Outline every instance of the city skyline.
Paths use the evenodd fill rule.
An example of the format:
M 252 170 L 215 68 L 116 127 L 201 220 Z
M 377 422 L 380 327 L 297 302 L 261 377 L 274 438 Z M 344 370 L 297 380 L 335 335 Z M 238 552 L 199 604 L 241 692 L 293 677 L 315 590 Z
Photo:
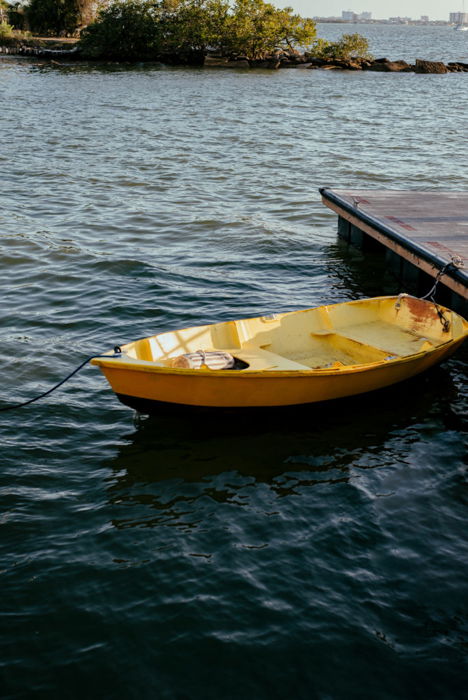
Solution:
M 328 17 L 333 16 L 342 18 L 342 11 L 352 10 L 357 14 L 371 11 L 373 19 L 385 19 L 396 16 L 409 17 L 416 20 L 423 16 L 429 16 L 429 20 L 441 20 L 448 21 L 450 12 L 463 12 L 464 0 L 451 0 L 443 5 L 440 0 L 393 0 L 393 2 L 383 2 L 383 0 L 289 0 L 271 0 L 274 5 L 278 7 L 290 6 L 299 14 L 305 17 Z

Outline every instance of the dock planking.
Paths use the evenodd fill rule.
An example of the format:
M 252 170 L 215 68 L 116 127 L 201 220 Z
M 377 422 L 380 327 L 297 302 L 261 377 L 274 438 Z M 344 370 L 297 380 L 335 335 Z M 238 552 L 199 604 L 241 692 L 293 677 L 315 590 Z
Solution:
M 352 244 L 365 248 L 366 241 L 369 237 L 384 246 L 389 262 L 393 268 L 409 268 L 435 279 L 448 263 L 454 263 L 445 270 L 440 281 L 452 294 L 458 307 L 467 312 L 468 290 L 468 192 L 350 190 L 321 188 L 320 192 L 324 203 L 339 215 L 338 231 L 340 236 Z

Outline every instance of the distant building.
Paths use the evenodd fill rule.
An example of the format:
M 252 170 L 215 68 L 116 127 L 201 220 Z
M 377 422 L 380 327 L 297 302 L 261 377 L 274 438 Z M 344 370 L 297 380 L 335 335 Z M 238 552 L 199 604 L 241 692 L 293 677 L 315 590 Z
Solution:
M 421 16 L 420 21 L 423 22 L 429 22 L 429 16 L 423 15 L 425 16 Z
M 359 21 L 366 21 L 372 19 L 372 13 L 370 12 L 355 13 L 355 12 L 351 10 L 342 11 L 342 20 L 354 22 Z
M 468 24 L 468 13 L 462 12 L 453 12 L 449 14 L 449 21 L 450 23 L 459 24 Z

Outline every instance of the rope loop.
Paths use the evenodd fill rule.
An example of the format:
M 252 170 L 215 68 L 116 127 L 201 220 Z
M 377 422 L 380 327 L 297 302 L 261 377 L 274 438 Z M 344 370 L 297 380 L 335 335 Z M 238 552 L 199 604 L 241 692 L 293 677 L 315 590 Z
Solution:
M 453 267 L 457 269 L 464 268 L 464 260 L 460 256 L 456 255 L 452 255 L 451 260 L 444 265 L 439 271 L 435 279 L 433 286 L 425 296 L 421 297 L 421 299 L 429 299 L 435 303 L 433 297 L 436 291 L 438 285 L 441 279 L 450 267 Z
M 439 283 L 441 279 L 450 267 L 452 267 L 456 269 L 465 268 L 463 257 L 456 255 L 452 255 L 450 261 L 445 264 L 439 271 L 435 278 L 434 284 L 427 294 L 420 299 L 424 300 L 429 299 L 435 306 L 443 328 L 443 332 L 449 332 L 450 328 L 450 322 L 445 316 L 443 311 L 435 300 L 435 294 Z

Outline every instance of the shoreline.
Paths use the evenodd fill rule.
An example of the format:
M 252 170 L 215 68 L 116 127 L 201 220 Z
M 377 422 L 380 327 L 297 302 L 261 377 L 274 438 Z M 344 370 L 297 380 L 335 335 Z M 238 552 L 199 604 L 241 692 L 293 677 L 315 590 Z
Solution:
M 306 69 L 366 71 L 375 72 L 399 72 L 425 74 L 468 73 L 468 63 L 456 61 L 447 62 L 416 59 L 413 64 L 403 60 L 391 60 L 387 58 L 365 58 L 355 57 L 347 59 L 318 58 L 296 51 L 278 51 L 263 59 L 249 60 L 245 57 L 228 57 L 216 54 L 194 52 L 190 55 L 172 54 L 161 55 L 153 61 L 121 61 L 114 59 L 90 59 L 83 55 L 78 44 L 78 39 L 48 38 L 36 37 L 31 39 L 18 40 L 0 46 L 0 57 L 7 55 L 44 59 L 59 63 L 63 60 L 81 61 L 98 65 L 103 63 L 107 64 L 160 63 L 164 65 L 211 68 L 260 69 L 274 70 L 295 68 Z

